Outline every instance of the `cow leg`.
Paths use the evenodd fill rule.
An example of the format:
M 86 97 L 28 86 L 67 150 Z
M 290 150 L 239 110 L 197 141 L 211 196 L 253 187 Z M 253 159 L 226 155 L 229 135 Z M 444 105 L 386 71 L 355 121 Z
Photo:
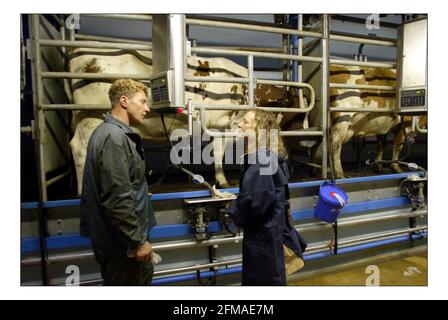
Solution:
M 87 151 L 87 147 L 89 139 L 93 131 L 97 126 L 103 122 L 103 120 L 94 118 L 85 118 L 79 122 L 77 126 L 73 137 L 70 142 L 70 145 L 72 152 L 75 165 L 77 180 L 78 191 L 78 195 L 81 195 L 82 189 L 82 183 L 84 167 Z
M 213 138 L 213 153 L 215 168 L 215 178 L 217 186 L 221 187 L 222 188 L 226 188 L 230 187 L 230 185 L 227 180 L 224 173 L 223 166 L 223 162 L 225 147 L 227 143 L 227 139 L 225 138 L 220 138 L 217 137 Z
M 394 142 L 395 148 L 394 146 L 393 151 L 392 160 L 398 160 L 401 152 L 403 148 L 403 144 L 405 140 L 405 134 L 401 128 L 400 128 L 396 130 Z M 403 171 L 400 167 L 398 163 L 392 163 L 392 170 L 396 173 L 402 173 Z
M 376 159 L 377 161 L 381 161 L 383 158 L 384 151 L 387 146 L 387 135 L 378 135 L 377 138 L 377 145 L 378 151 Z M 377 166 L 377 170 L 379 173 L 383 173 L 383 165 L 380 163 L 378 163 Z
M 341 162 L 341 156 L 342 144 L 349 140 L 351 137 L 348 130 L 350 125 L 350 121 L 344 121 L 334 124 L 331 128 L 331 133 L 333 160 L 334 173 L 336 179 L 344 178 L 343 170 Z

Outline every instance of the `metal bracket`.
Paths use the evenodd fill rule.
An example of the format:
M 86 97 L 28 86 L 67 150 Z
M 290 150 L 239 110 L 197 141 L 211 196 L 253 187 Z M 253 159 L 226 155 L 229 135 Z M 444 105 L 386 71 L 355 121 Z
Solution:
M 413 209 L 417 210 L 418 209 L 422 209 L 426 208 L 425 188 L 427 184 L 427 177 L 420 177 L 416 175 L 411 175 L 400 183 L 399 189 L 400 195 L 406 195 L 411 201 Z
M 229 202 L 237 197 L 224 198 L 219 198 L 215 197 L 186 199 L 184 201 L 184 206 L 186 213 L 187 222 L 194 231 L 197 240 L 200 241 L 208 240 L 212 235 L 206 230 L 211 221 L 219 221 L 225 225 L 227 219 L 224 210 Z

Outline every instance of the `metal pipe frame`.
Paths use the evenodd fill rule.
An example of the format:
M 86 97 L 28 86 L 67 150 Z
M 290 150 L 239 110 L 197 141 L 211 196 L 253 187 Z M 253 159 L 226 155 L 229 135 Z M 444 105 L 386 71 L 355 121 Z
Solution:
M 217 54 L 227 56 L 247 56 L 251 55 L 255 57 L 267 58 L 272 59 L 291 60 L 308 62 L 321 63 L 322 58 L 316 57 L 300 56 L 287 54 L 273 53 L 268 53 L 252 51 L 240 51 L 236 50 L 216 49 L 209 49 L 198 47 L 194 47 L 190 49 L 192 53 L 209 54 Z
M 310 92 L 310 102 L 308 108 L 285 108 L 283 109 L 295 110 L 290 112 L 305 113 L 310 111 L 313 109 L 315 102 L 315 93 L 314 88 L 310 85 L 306 83 L 294 82 L 285 81 L 265 80 L 256 80 L 257 84 L 268 84 L 280 86 L 290 86 L 294 87 L 307 88 Z
M 112 49 L 137 50 L 146 51 L 152 51 L 152 45 L 148 45 L 128 43 L 114 43 L 85 41 L 63 40 L 38 39 L 38 41 L 41 46 L 70 47 L 83 48 Z
M 75 40 L 83 40 L 96 41 L 116 43 L 129 43 L 134 44 L 147 45 L 152 48 L 152 44 L 151 42 L 133 39 L 110 37 L 93 35 L 85 34 L 75 34 Z M 206 49 L 218 49 L 216 50 L 222 49 L 233 50 L 250 51 L 272 53 L 281 53 L 283 48 L 271 47 L 246 47 L 224 46 L 194 46 L 196 47 Z
M 334 107 L 330 108 L 331 113 L 332 112 L 353 112 L 360 113 L 364 112 L 373 113 L 393 113 L 396 111 L 395 110 L 388 108 L 383 109 L 377 108 L 359 108 L 341 107 Z
M 338 41 L 354 43 L 361 43 L 379 46 L 390 47 L 396 47 L 398 42 L 394 41 L 389 41 L 372 39 L 368 39 L 355 37 L 330 34 L 330 40 L 334 41 Z
M 395 63 L 372 62 L 366 62 L 353 60 L 335 59 L 330 59 L 330 63 L 333 64 L 343 65 L 356 66 L 364 66 L 371 67 L 384 68 L 388 68 L 393 69 L 397 67 L 397 64 Z
M 197 19 L 187 18 L 185 22 L 189 25 L 192 25 L 210 27 L 214 27 L 232 29 L 245 30 L 263 32 L 281 34 L 297 35 L 309 37 L 321 38 L 321 33 L 315 32 L 303 31 L 299 31 L 291 29 L 271 27 L 259 26 L 238 23 L 224 22 L 208 20 Z
M 330 88 L 347 89 L 360 89 L 373 90 L 392 91 L 396 91 L 396 87 L 394 86 L 373 85 L 362 85 L 346 84 L 334 83 L 330 83 L 329 86 Z
M 227 267 L 233 265 L 237 265 L 242 263 L 242 259 L 236 259 L 232 260 L 229 260 L 225 261 L 206 264 L 201 265 L 197 265 L 166 270 L 156 271 L 154 272 L 154 276 L 162 276 L 168 274 L 179 273 L 183 272 L 194 271 L 202 269 L 207 269 L 217 267 L 225 266 Z
M 200 108 L 200 119 L 202 129 L 208 136 L 213 137 L 217 137 L 221 138 L 226 137 L 236 137 L 240 134 L 237 132 L 214 132 L 207 128 L 206 123 L 207 118 L 206 115 L 205 108 Z M 316 131 L 299 130 L 295 131 L 279 131 L 280 136 L 321 136 L 323 135 L 322 131 Z M 304 112 L 300 110 L 302 109 L 274 108 L 266 107 L 267 108 L 261 107 L 254 107 L 256 108 L 268 111 L 275 112 L 281 112 L 285 109 L 289 112 Z M 251 110 L 254 108 L 248 106 L 244 108 L 240 108 L 236 109 L 242 111 L 247 110 Z M 217 106 L 216 110 L 222 110 L 222 106 Z M 229 108 L 229 111 L 232 106 L 226 106 Z
M 327 137 L 329 129 L 328 126 L 329 123 L 328 118 L 329 113 L 328 111 L 329 107 L 328 103 L 329 99 L 329 65 L 330 61 L 329 56 L 330 56 L 329 45 L 329 18 L 327 14 L 322 14 L 322 37 L 321 41 L 322 53 L 322 63 L 321 67 L 322 75 L 321 100 L 322 117 L 322 121 L 321 126 L 323 134 L 322 139 L 322 168 L 321 173 L 323 179 L 327 179 L 328 157 L 328 150 Z
M 232 243 L 240 243 L 243 239 L 243 233 L 241 233 L 237 236 L 233 237 L 226 236 L 222 237 L 216 237 L 211 240 L 176 242 L 161 244 L 154 244 L 153 247 L 154 251 L 160 252 L 174 250 L 199 248 Z M 378 217 L 371 217 L 359 219 L 345 218 L 338 220 L 338 227 L 350 227 L 377 222 L 382 222 L 400 219 L 407 219 L 415 217 L 427 216 L 427 210 L 418 210 L 407 213 L 387 215 Z M 49 257 L 49 263 L 54 263 L 65 262 L 80 259 L 88 259 L 93 257 L 93 253 L 90 251 L 74 254 L 60 254 Z M 316 222 L 296 226 L 297 231 L 303 233 L 328 230 L 332 228 L 332 225 L 322 222 Z M 40 259 L 31 258 L 22 260 L 21 266 L 29 266 L 39 264 Z M 328 245 L 318 245 L 307 249 L 308 252 L 328 247 Z M 374 236 L 389 236 L 392 234 L 382 234 Z M 409 231 L 414 233 L 415 230 Z
M 145 41 L 129 39 L 101 36 L 92 35 L 84 34 L 75 34 L 75 40 L 85 40 L 94 41 L 109 42 L 128 43 L 146 45 L 150 45 L 152 48 L 152 44 Z
M 185 81 L 190 82 L 205 82 L 224 83 L 244 83 L 242 84 L 250 83 L 250 79 L 248 78 L 231 78 L 221 77 L 223 78 L 217 77 L 187 77 L 186 76 Z
M 427 251 L 427 245 L 420 245 L 419 247 L 401 250 L 397 253 L 387 253 L 380 256 L 371 257 L 366 259 L 359 260 L 334 267 L 327 268 L 309 272 L 304 272 L 288 277 L 288 280 L 295 281 L 302 279 L 308 279 L 324 274 L 335 273 L 350 268 L 372 264 L 377 264 L 383 261 L 388 261 L 391 259 L 413 255 Z M 188 274 L 181 276 L 160 278 L 153 280 L 152 285 L 158 285 L 178 282 L 192 280 L 197 280 L 198 274 Z M 216 270 L 213 272 L 208 271 L 199 273 L 199 278 L 203 278 L 233 274 L 243 271 L 241 267 L 235 267 L 221 270 Z M 96 280 L 89 280 L 81 282 L 81 285 L 99 285 L 103 283 L 102 279 Z M 322 258 L 317 255 L 306 256 L 306 261 L 310 261 Z M 388 240 L 388 242 L 393 243 L 404 241 L 401 237 Z M 374 242 L 369 244 L 370 247 L 375 247 L 377 243 Z
M 111 106 L 109 105 L 93 104 L 42 104 L 41 107 L 42 110 L 47 111 L 66 110 L 64 111 L 85 110 L 110 110 Z
M 154 272 L 154 276 L 161 276 L 171 274 L 181 273 L 191 271 L 197 271 L 202 269 L 206 269 L 223 266 L 228 267 L 232 265 L 239 265 L 242 261 L 242 259 L 234 259 L 230 260 L 205 264 L 170 269 L 158 271 Z M 346 248 L 353 248 L 360 245 L 371 244 L 378 242 L 391 240 L 395 239 L 395 235 L 405 234 L 415 232 L 408 230 L 401 230 L 403 231 L 398 231 L 380 235 L 354 239 L 360 241 L 354 241 L 350 240 L 345 242 L 342 246 Z M 304 261 L 318 259 L 320 257 L 315 255 L 318 253 L 323 253 L 328 251 L 328 245 L 316 245 L 309 248 L 304 255 Z M 82 253 L 78 256 L 85 258 L 89 258 L 93 257 L 93 253 Z M 423 230 L 426 228 L 422 227 L 417 229 Z M 67 260 L 59 261 L 57 262 L 62 262 Z M 370 241 L 375 240 L 377 241 Z
M 205 15 L 193 14 L 187 14 L 186 17 L 188 18 L 202 20 L 211 21 L 226 22 L 235 23 L 239 23 L 247 25 L 255 25 L 265 27 L 285 28 L 287 27 L 280 26 L 277 23 L 256 21 L 252 20 L 248 20 L 236 18 L 222 17 L 209 16 Z
M 225 46 L 198 46 L 198 45 L 194 47 L 196 48 L 211 49 L 218 49 L 216 50 L 223 49 L 231 50 L 248 51 L 260 52 L 271 53 L 281 53 L 283 52 L 283 48 L 277 47 L 245 47 Z
M 271 27 L 257 26 L 246 24 L 223 22 L 207 20 L 187 18 L 186 23 L 191 25 L 226 28 L 245 30 L 264 32 L 292 35 L 307 37 L 322 38 L 323 34 L 322 33 L 280 28 Z M 346 36 L 334 34 L 329 34 L 329 39 L 333 41 L 339 41 L 355 43 L 362 43 L 379 46 L 392 47 L 397 47 L 397 41 L 391 41 L 372 39 L 361 38 L 353 36 Z
M 338 245 L 339 247 L 343 247 L 355 244 L 363 244 L 370 241 L 371 240 L 382 239 L 384 240 L 390 237 L 401 235 L 407 233 L 411 233 L 419 231 L 423 231 L 427 230 L 427 226 L 421 226 L 423 227 L 410 228 L 403 230 L 392 231 L 365 237 L 360 237 L 343 241 L 339 241 Z
M 254 56 L 250 55 L 247 56 L 248 72 L 248 76 L 249 80 L 248 87 L 248 102 L 249 106 L 253 107 L 255 106 L 254 101 L 254 69 Z
M 41 56 L 40 45 L 38 40 L 40 36 L 40 22 L 39 15 L 31 15 L 31 33 L 33 42 L 33 88 L 34 92 L 33 96 L 35 127 L 34 125 L 35 148 L 37 167 L 37 177 L 39 198 L 38 207 L 39 248 L 40 254 L 39 262 L 41 267 L 41 274 L 43 285 L 49 285 L 48 272 L 48 252 L 46 244 L 47 226 L 46 213 L 44 209 L 44 204 L 47 200 L 46 175 L 45 161 L 44 144 L 44 139 L 46 124 L 44 111 L 40 108 L 44 95 L 42 80 L 40 76 L 41 66 Z
M 117 19 L 123 20 L 138 21 L 152 21 L 152 15 L 134 14 L 81 14 L 81 16 L 94 17 L 100 18 Z
M 46 178 L 46 174 L 44 154 L 44 149 L 45 119 L 44 111 L 40 107 L 43 102 L 44 93 L 43 90 L 42 78 L 40 77 L 41 69 L 41 54 L 40 45 L 38 40 L 40 36 L 39 34 L 40 24 L 39 15 L 31 15 L 32 22 L 32 26 L 34 45 L 33 55 L 34 61 L 35 95 L 34 106 L 35 110 L 34 114 L 35 120 L 35 135 L 36 152 L 38 168 L 38 174 L 40 201 L 47 201 Z
M 303 64 L 299 62 L 297 62 L 297 81 L 300 83 L 304 82 L 303 81 Z M 298 57 L 303 55 L 303 39 L 302 37 L 298 37 L 297 46 L 298 44 L 297 53 Z M 300 108 L 305 109 L 305 102 L 303 93 L 303 89 L 299 88 L 298 92 L 299 94 L 299 103 Z M 303 31 L 303 14 L 299 14 L 297 24 L 298 22 L 298 31 Z M 306 129 L 309 127 L 308 118 L 306 115 L 303 121 L 303 128 Z
M 254 109 L 252 108 L 257 108 L 262 110 L 274 112 L 295 113 L 303 113 L 308 111 L 298 108 L 294 108 L 272 107 L 263 107 L 259 106 L 251 107 L 248 105 L 194 105 L 195 110 L 196 109 L 213 110 L 227 110 L 244 111 L 248 111 Z
M 336 179 L 335 181 L 338 185 L 362 183 L 369 183 L 381 181 L 397 181 L 403 179 L 407 179 L 412 176 L 425 177 L 427 173 L 423 170 L 417 171 L 398 174 L 390 174 L 371 176 L 352 178 Z M 212 195 L 209 190 L 201 190 L 197 191 L 155 194 L 151 195 L 151 201 L 181 200 L 202 197 L 208 197 Z M 70 199 L 68 200 L 59 200 L 47 201 L 43 204 L 45 208 L 58 208 L 70 206 L 80 206 L 80 199 Z M 326 180 L 313 180 L 315 181 L 301 182 L 293 182 L 288 184 L 290 190 L 301 190 L 309 188 L 319 187 Z M 21 204 L 21 210 L 29 210 L 38 209 L 39 206 L 39 202 L 26 202 Z M 239 188 L 231 188 L 227 189 L 220 189 L 220 191 L 235 193 L 239 192 Z M 402 195 L 398 194 L 399 198 Z
M 407 236 L 401 237 L 387 238 L 387 239 L 369 242 L 367 244 L 351 246 L 347 248 L 341 249 L 341 251 L 338 255 L 343 254 L 360 251 L 366 249 L 378 247 L 380 246 L 402 242 L 409 240 Z M 155 285 L 160 284 L 164 284 L 190 280 L 194 280 L 198 277 L 197 273 L 192 275 L 183 275 L 175 277 L 171 277 L 155 279 L 152 283 Z M 221 270 L 217 270 L 213 272 L 204 272 L 199 274 L 199 277 L 202 278 L 224 275 L 239 273 L 242 271 L 241 266 L 228 269 Z M 331 256 L 331 253 L 325 250 L 320 252 L 309 254 L 304 254 L 304 260 L 309 261 L 327 257 Z M 413 241 L 414 240 L 419 238 L 415 236 L 412 236 Z M 428 234 L 423 234 L 422 237 L 426 238 Z
M 131 78 L 137 80 L 148 80 L 152 75 L 134 74 L 129 74 L 95 73 L 83 73 L 61 72 L 41 72 L 40 74 L 42 78 L 54 78 L 77 79 L 112 79 L 112 80 L 124 78 Z
M 188 121 L 189 135 L 192 139 L 193 135 L 193 113 L 194 109 L 193 104 L 191 99 L 188 100 L 187 110 L 188 116 Z
M 46 185 L 47 187 L 60 180 L 71 174 L 71 170 L 67 171 L 53 178 L 48 180 L 46 183 Z

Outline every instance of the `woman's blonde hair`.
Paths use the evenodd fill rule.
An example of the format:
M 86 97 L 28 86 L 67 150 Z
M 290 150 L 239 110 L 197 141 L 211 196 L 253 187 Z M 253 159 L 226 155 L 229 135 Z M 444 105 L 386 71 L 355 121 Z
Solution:
M 118 103 L 121 96 L 127 96 L 128 98 L 132 98 L 134 94 L 140 92 L 144 92 L 145 96 L 149 95 L 148 94 L 148 90 L 146 86 L 142 82 L 130 79 L 120 79 L 113 82 L 110 88 L 108 93 L 109 97 L 112 107 Z
M 248 111 L 254 113 L 254 128 L 257 143 L 257 147 L 264 146 L 271 151 L 281 156 L 286 159 L 287 158 L 287 154 L 282 137 L 281 138 L 280 133 L 281 129 L 276 119 L 275 115 L 271 112 L 265 111 L 259 108 Z M 275 141 L 271 141 L 271 133 L 275 137 Z M 261 135 L 259 132 L 264 130 Z

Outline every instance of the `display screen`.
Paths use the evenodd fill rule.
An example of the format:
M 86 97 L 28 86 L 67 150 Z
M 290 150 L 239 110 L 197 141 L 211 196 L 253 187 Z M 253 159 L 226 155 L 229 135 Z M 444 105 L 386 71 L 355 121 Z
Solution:
M 424 89 L 420 89 L 418 90 L 410 90 L 402 91 L 401 94 L 401 107 L 420 107 L 425 106 L 425 91 Z

